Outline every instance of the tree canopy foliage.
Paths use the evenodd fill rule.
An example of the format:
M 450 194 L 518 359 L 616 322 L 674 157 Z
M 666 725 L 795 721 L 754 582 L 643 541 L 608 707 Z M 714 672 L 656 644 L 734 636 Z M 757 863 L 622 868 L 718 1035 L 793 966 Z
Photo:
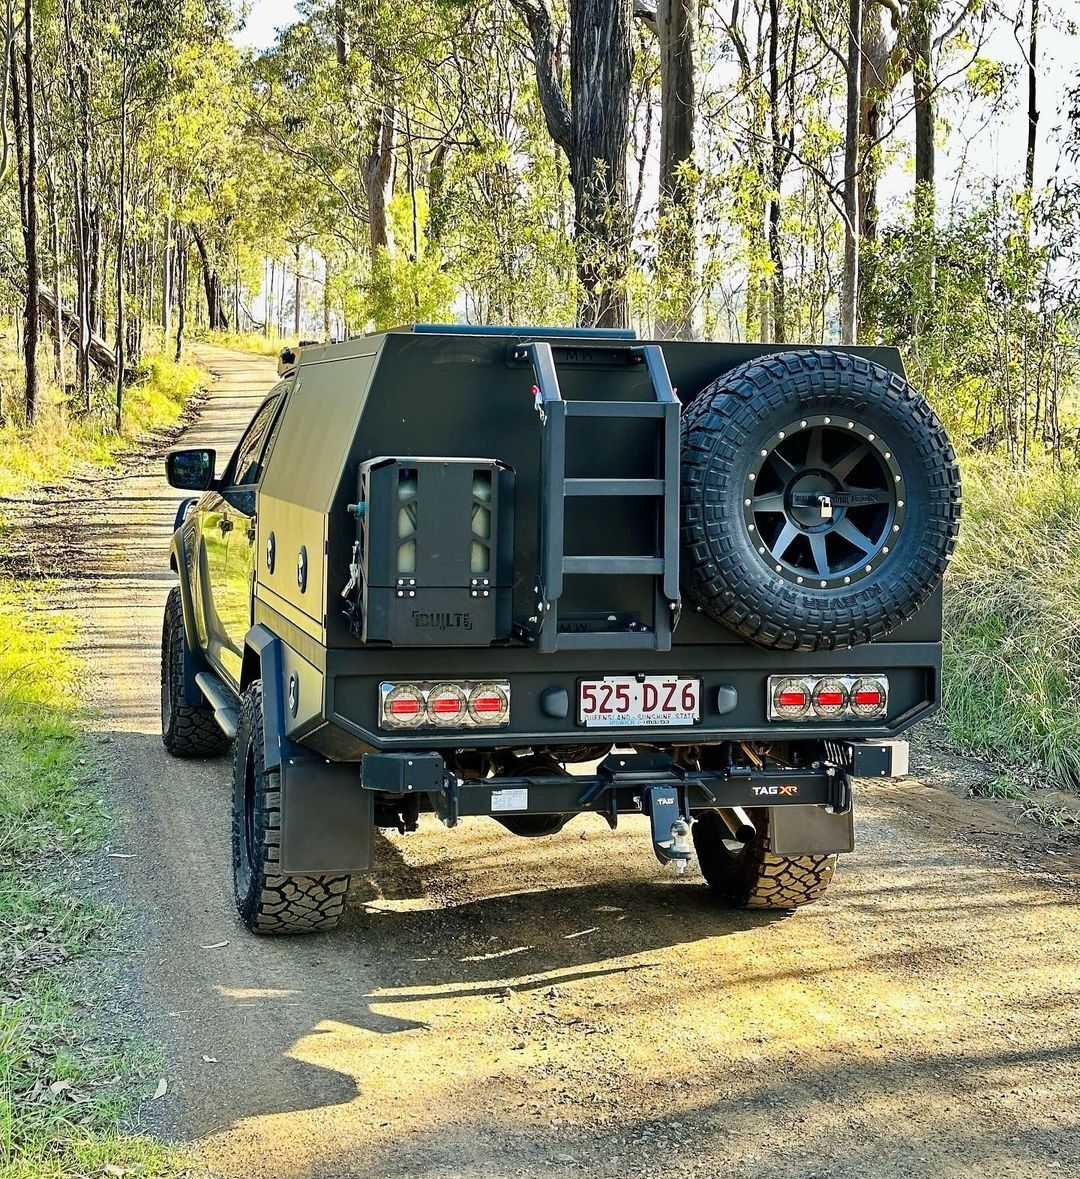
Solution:
M 1026 456 L 1032 447 L 1062 453 L 1077 365 L 1073 266 L 1078 198 L 1064 171 L 1048 186 L 1035 185 L 1040 113 L 1068 97 L 1041 93 L 1039 38 L 1071 35 L 1065 16 L 1031 0 L 302 0 L 297 19 L 258 53 L 236 48 L 237 12 L 222 0 L 93 5 L 87 0 L 4 0 L 3 22 L 0 296 L 20 323 L 26 385 L 5 391 L 2 413 L 35 416 L 43 379 L 77 412 L 122 414 L 125 382 L 150 342 L 180 351 L 192 328 L 335 338 L 415 320 L 632 325 L 647 333 L 772 341 L 894 343 L 963 441 Z M 939 154 L 962 176 L 993 122 L 1014 106 L 1027 112 L 1028 153 L 1009 174 L 941 192 Z M 1003 37 L 1025 50 L 1020 68 L 998 59 Z M 981 111 L 981 129 L 962 135 L 957 111 Z

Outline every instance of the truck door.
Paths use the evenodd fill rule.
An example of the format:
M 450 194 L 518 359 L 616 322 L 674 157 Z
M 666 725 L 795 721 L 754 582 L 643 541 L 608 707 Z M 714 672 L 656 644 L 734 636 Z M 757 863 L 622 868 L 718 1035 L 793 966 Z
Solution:
M 220 564 L 213 562 L 210 569 L 214 610 L 220 633 L 220 644 L 216 650 L 220 668 L 235 687 L 239 685 L 245 636 L 251 625 L 251 583 L 255 534 L 256 485 L 261 474 L 261 459 L 268 432 L 280 399 L 276 393 L 263 403 L 241 441 L 227 470 L 222 495 L 223 504 L 217 527 L 224 540 L 223 551 L 219 554 Z

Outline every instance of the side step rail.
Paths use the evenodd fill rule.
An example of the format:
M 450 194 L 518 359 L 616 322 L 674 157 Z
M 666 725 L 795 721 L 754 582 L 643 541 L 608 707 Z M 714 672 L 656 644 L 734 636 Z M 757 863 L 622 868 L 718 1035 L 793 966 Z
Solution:
M 539 558 L 536 628 L 525 633 L 542 653 L 562 649 L 640 649 L 670 650 L 672 633 L 681 607 L 679 592 L 679 478 L 681 405 L 673 390 L 661 347 L 655 344 L 618 346 L 617 351 L 646 366 L 653 401 L 564 401 L 551 345 L 541 340 L 515 346 L 512 359 L 530 362 L 535 378 L 534 395 L 542 427 Z M 652 478 L 566 478 L 566 442 L 567 418 L 585 418 L 605 420 L 654 419 L 657 427 L 656 472 Z M 631 496 L 652 500 L 656 506 L 656 543 L 653 555 L 565 555 L 565 500 L 582 496 Z M 624 630 L 591 630 L 569 633 L 559 631 L 559 604 L 566 574 L 594 576 L 652 576 L 655 581 L 652 624 Z
M 208 703 L 213 708 L 215 720 L 225 735 L 231 740 L 235 739 L 238 727 L 239 708 L 235 698 L 218 676 L 207 670 L 196 674 L 196 683 Z

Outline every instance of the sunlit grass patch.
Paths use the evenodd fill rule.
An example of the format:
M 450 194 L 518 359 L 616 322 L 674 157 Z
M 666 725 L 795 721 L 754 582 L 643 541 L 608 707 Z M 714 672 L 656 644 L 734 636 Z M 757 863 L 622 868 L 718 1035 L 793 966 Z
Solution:
M 206 334 L 205 338 L 208 343 L 222 347 L 270 357 L 277 357 L 282 347 L 289 343 L 296 344 L 296 340 L 274 334 L 267 336 L 257 332 L 211 331 Z

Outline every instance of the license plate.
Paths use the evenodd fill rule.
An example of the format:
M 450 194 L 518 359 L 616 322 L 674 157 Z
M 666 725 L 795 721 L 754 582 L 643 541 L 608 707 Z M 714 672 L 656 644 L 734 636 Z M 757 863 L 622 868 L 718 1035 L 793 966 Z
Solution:
M 579 688 L 579 721 L 589 728 L 614 727 L 643 727 L 693 725 L 700 719 L 700 679 L 669 676 L 608 676 L 601 679 L 581 681 Z

